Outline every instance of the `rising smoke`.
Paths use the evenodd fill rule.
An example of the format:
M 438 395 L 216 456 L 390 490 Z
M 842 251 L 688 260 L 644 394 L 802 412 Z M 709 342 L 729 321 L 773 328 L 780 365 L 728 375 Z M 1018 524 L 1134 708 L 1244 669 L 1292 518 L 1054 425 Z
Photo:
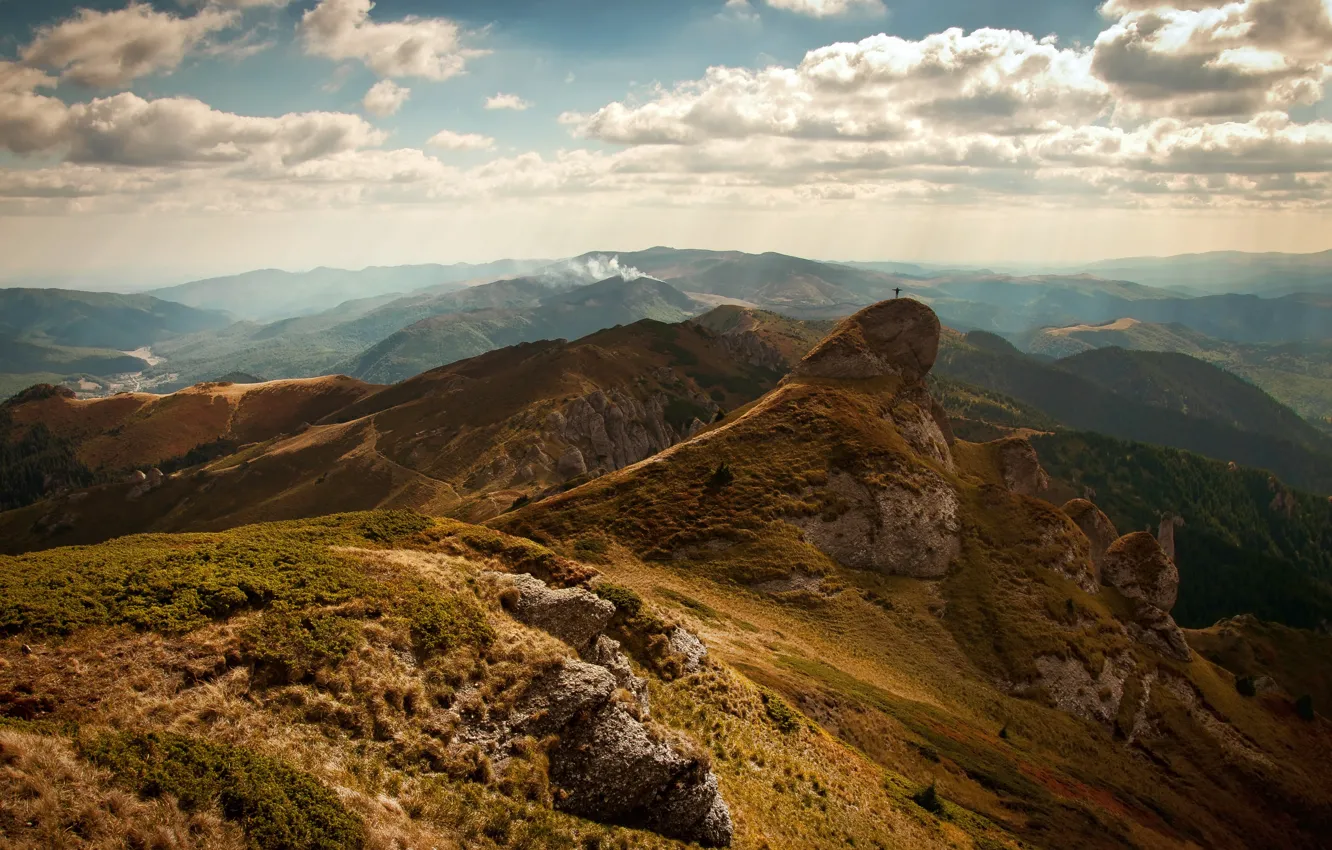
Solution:
M 632 266 L 621 264 L 618 256 L 597 255 L 590 257 L 570 260 L 547 267 L 541 271 L 539 276 L 548 284 L 554 286 L 577 286 L 600 281 L 617 276 L 626 281 L 651 276 Z

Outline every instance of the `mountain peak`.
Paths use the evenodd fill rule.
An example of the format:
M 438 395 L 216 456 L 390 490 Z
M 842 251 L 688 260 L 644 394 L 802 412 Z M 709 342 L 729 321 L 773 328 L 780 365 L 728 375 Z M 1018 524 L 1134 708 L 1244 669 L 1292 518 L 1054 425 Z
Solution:
M 934 311 L 922 302 L 907 298 L 898 298 L 871 305 L 843 321 L 823 342 L 807 355 L 794 372 L 798 377 L 863 379 L 898 375 L 906 381 L 919 381 L 930 371 L 936 359 L 941 335 L 941 323 Z

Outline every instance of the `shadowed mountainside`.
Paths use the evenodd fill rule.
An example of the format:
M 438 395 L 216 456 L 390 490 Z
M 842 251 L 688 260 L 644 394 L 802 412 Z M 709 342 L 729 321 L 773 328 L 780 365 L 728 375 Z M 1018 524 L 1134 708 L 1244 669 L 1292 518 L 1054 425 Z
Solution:
M 776 316 L 742 308 L 719 308 L 716 315 L 673 326 L 648 320 L 600 332 L 572 343 L 557 341 L 520 344 L 432 371 L 329 410 L 321 420 L 303 419 L 250 445 L 194 458 L 191 472 L 169 476 L 156 488 L 127 500 L 128 484 L 107 484 L 0 515 L 6 546 L 12 550 L 101 540 L 131 530 L 217 529 L 267 518 L 289 518 L 386 506 L 478 517 L 492 516 L 516 502 L 644 459 L 765 393 L 818 340 L 818 331 Z M 195 405 L 223 414 L 207 385 L 185 393 L 161 411 L 188 413 L 174 428 L 173 457 L 217 440 L 217 434 L 197 432 Z M 107 420 L 105 433 L 79 449 L 89 460 L 142 444 L 134 428 L 111 434 L 122 423 L 124 412 Z M 61 411 L 79 404 L 95 411 L 128 411 L 143 401 L 127 396 L 93 402 L 43 401 Z M 47 416 L 46 407 L 32 407 L 29 417 Z M 164 426 L 175 421 L 165 414 L 156 421 Z

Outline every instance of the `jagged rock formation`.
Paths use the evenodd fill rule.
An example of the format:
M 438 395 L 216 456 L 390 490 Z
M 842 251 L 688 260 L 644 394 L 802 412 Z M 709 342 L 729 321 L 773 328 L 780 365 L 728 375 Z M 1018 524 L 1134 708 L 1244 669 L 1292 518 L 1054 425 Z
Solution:
M 825 489 L 848 507 L 832 519 L 821 516 L 792 518 L 791 522 L 804 531 L 806 541 L 845 566 L 919 578 L 941 578 L 961 550 L 960 504 L 955 490 L 939 475 L 922 471 L 911 479 L 884 479 L 868 485 L 845 471 L 831 474 Z
M 492 579 L 509 586 L 509 592 L 501 597 L 506 609 L 519 621 L 553 635 L 581 652 L 589 648 L 614 616 L 616 608 L 613 604 L 582 588 L 553 589 L 532 575 L 487 574 Z
M 1118 531 L 1108 516 L 1087 499 L 1078 498 L 1069 501 L 1063 505 L 1062 509 L 1082 531 L 1089 541 L 1091 558 L 1097 579 L 1100 580 L 1107 550 L 1119 537 Z
M 998 457 L 1001 471 L 1006 485 L 1011 491 L 1034 497 L 1049 489 L 1049 476 L 1042 467 L 1035 449 L 1027 439 L 1022 437 L 1009 437 L 998 442 Z
M 1188 660 L 1191 655 L 1187 642 L 1169 612 L 1177 600 L 1179 583 L 1178 569 L 1153 536 L 1147 532 L 1134 532 L 1120 538 L 1108 548 L 1102 567 L 1102 583 L 1114 587 L 1134 603 L 1133 619 L 1127 626 L 1134 637 L 1167 655 L 1182 660 Z
M 1172 513 L 1168 513 L 1162 516 L 1157 537 L 1158 541 L 1166 555 L 1173 563 L 1176 559 L 1175 536 L 1175 529 L 1185 524 L 1184 518 Z
M 619 389 L 605 391 L 597 390 L 568 403 L 562 411 L 551 412 L 546 421 L 546 435 L 570 444 L 558 464 L 558 471 L 566 478 L 582 474 L 591 469 L 617 470 L 645 459 L 696 433 L 704 425 L 698 419 L 680 434 L 667 422 L 666 411 L 671 399 L 663 393 L 657 393 L 642 401 Z M 710 398 L 700 397 L 691 401 L 714 415 L 719 407 Z
M 939 473 L 922 463 L 896 474 L 867 477 L 840 470 L 831 471 L 825 489 L 843 509 L 836 513 L 790 519 L 803 531 L 808 542 L 845 566 L 919 578 L 941 578 L 961 551 L 960 503 L 954 487 Z M 909 298 L 878 303 L 844 320 L 826 340 L 809 354 L 793 372 L 795 378 L 871 379 L 896 376 L 905 384 L 893 397 L 886 415 L 915 455 L 935 461 L 947 470 L 953 469 L 950 435 L 940 427 L 937 405 L 922 382 L 937 355 L 941 329 L 937 316 L 926 306 Z
M 1142 600 L 1168 613 L 1177 600 L 1179 581 L 1178 569 L 1168 557 L 1156 539 L 1149 532 L 1133 532 L 1117 539 L 1108 549 L 1103 564 L 1103 582 L 1118 589 L 1126 597 Z
M 912 299 L 897 299 L 878 303 L 862 310 L 844 322 L 799 364 L 793 374 L 807 378 L 865 379 L 896 375 L 909 384 L 923 379 L 936 361 L 941 331 L 940 320 L 928 306 Z
M 733 830 L 730 812 L 719 791 L 717 778 L 700 755 L 691 753 L 688 742 L 644 725 L 650 711 L 646 681 L 634 674 L 618 643 L 601 633 L 615 613 L 615 605 L 582 588 L 552 589 L 531 575 L 487 573 L 483 577 L 503 587 L 500 600 L 515 619 L 549 633 L 579 650 L 583 660 L 568 659 L 533 682 L 508 719 L 465 731 L 461 737 L 501 759 L 519 736 L 558 736 L 558 742 L 548 754 L 551 781 L 561 790 L 556 806 L 582 817 L 650 829 L 660 834 L 713 847 L 730 846 Z M 707 650 L 697 638 L 678 627 L 668 636 L 673 650 L 683 657 L 685 669 L 700 670 Z M 622 690 L 632 697 L 628 704 L 615 696 Z

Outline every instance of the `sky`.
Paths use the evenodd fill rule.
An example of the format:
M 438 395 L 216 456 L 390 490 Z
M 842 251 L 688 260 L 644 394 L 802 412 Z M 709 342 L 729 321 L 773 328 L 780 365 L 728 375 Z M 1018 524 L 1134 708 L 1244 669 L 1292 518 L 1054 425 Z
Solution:
M 1225 250 L 1317 251 L 1332 247 L 1332 0 L 441 0 L 0 0 L 0 280 L 96 280 L 126 288 L 262 267 L 301 268 L 559 256 L 662 245 L 792 253 L 821 259 L 1068 264 L 1109 257 Z

